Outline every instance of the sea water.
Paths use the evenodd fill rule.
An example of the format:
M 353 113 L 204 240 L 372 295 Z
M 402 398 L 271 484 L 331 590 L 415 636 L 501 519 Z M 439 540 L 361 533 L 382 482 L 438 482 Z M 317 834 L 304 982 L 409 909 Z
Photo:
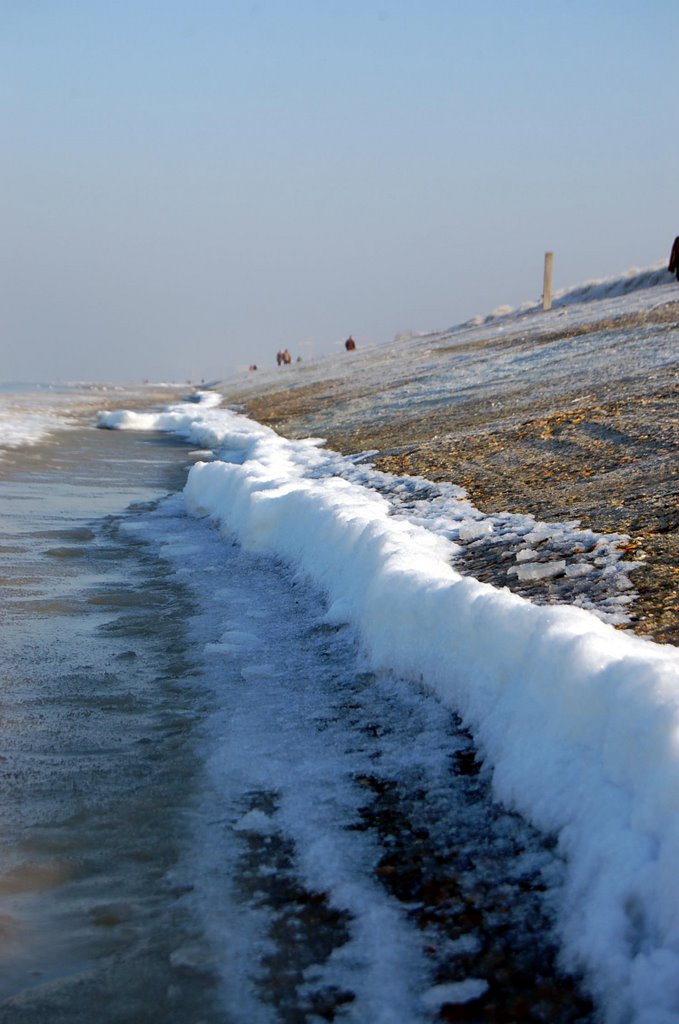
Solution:
M 65 383 L 0 382 L 0 459 L 11 459 L 12 450 L 36 443 L 58 431 L 75 426 L 84 420 L 91 422 L 97 409 L 129 401 L 145 405 L 176 393 L 179 386 L 170 384 L 141 384 L 119 385 L 81 382 Z
M 0 466 L 0 604 L 2 616 L 2 724 L 0 862 L 0 1020 L 184 1020 L 209 1004 L 211 987 L 193 974 L 175 990 L 169 954 L 191 925 L 179 907 L 170 874 L 182 841 L 181 813 L 190 792 L 196 761 L 191 727 L 202 696 L 193 684 L 182 641 L 188 610 L 186 593 L 162 560 L 120 531 L 121 521 L 183 484 L 188 453 L 182 444 L 145 436 L 123 437 L 73 425 L 30 447 L 19 447 Z

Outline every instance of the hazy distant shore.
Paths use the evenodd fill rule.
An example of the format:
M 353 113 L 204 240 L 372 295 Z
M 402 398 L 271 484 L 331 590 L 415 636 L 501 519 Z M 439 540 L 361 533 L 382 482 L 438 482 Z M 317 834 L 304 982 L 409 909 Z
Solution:
M 34 462 L 37 454 L 35 448 L 51 449 L 58 442 L 62 430 L 91 425 L 98 412 L 129 406 L 141 409 L 160 408 L 191 392 L 190 386 L 145 384 L 111 385 L 83 383 L 49 385 L 8 383 L 0 385 L 0 476 L 29 461 Z

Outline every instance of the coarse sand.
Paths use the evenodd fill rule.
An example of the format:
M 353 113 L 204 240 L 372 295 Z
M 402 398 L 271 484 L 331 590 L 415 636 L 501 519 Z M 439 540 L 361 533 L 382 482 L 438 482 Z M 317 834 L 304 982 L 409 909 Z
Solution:
M 285 386 L 268 376 L 259 387 L 221 386 L 227 401 L 288 437 L 323 436 L 330 447 L 347 455 L 370 451 L 376 469 L 462 485 L 480 510 L 530 513 L 542 521 L 580 520 L 585 528 L 629 535 L 627 557 L 643 563 L 633 576 L 638 597 L 633 606 L 631 625 L 635 632 L 663 643 L 679 644 L 679 497 L 678 452 L 679 343 L 679 301 L 664 301 L 645 309 L 596 316 L 586 321 L 530 318 L 510 324 L 500 333 L 494 323 L 471 332 L 471 339 L 424 336 L 420 342 L 428 361 L 425 375 L 416 359 L 404 357 L 398 369 L 380 374 L 364 369 L 359 353 L 347 356 L 346 370 L 337 372 L 337 362 L 329 364 L 327 376 L 285 372 Z M 538 381 L 533 376 L 506 378 L 452 397 L 443 387 L 438 394 L 430 385 L 438 363 L 449 368 L 451 360 L 475 360 L 490 368 L 507 358 L 525 360 L 572 342 L 590 344 L 620 336 L 655 345 L 660 338 L 670 356 L 650 371 L 620 348 L 615 372 L 580 380 L 576 372 Z M 469 571 L 490 582 L 520 588 L 492 563 L 478 561 Z M 407 399 L 395 403 L 387 394 L 397 388 Z M 375 362 L 374 349 L 364 357 Z M 399 358 L 393 346 L 389 358 Z

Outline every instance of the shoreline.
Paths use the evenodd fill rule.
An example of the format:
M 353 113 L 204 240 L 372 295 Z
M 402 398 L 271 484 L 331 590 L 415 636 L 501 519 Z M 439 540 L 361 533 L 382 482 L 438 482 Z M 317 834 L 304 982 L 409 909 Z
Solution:
M 225 401 L 288 437 L 323 436 L 331 449 L 350 456 L 367 451 L 376 469 L 461 485 L 481 512 L 529 513 L 545 523 L 576 519 L 593 531 L 628 535 L 624 558 L 641 563 L 632 578 L 638 596 L 632 607 L 631 627 L 636 634 L 679 646 L 679 423 L 679 302 L 650 290 L 650 308 L 625 310 L 624 299 L 592 310 L 588 320 L 577 306 L 576 316 L 539 314 L 414 339 L 327 362 L 325 377 L 320 363 L 309 372 L 269 374 L 261 381 L 221 385 Z M 521 591 L 502 565 L 478 552 L 472 572 L 482 580 Z M 610 350 L 610 362 L 587 377 L 578 377 L 577 362 L 604 347 Z M 456 366 L 465 363 L 471 382 L 461 394 L 455 391 Z M 541 359 L 546 369 L 521 380 L 522 367 Z M 497 381 L 490 380 L 497 364 L 503 361 L 513 370 Z M 661 345 L 665 347 L 655 365 L 644 365 L 644 354 L 651 358 Z M 573 358 L 574 372 L 568 373 L 568 359 Z
M 63 401 L 53 406 L 30 408 L 34 395 L 49 399 L 50 393 L 48 388 L 32 391 L 29 387 L 17 392 L 7 391 L 0 398 L 4 397 L 8 406 L 20 420 L 22 414 L 34 412 L 35 425 L 31 424 L 26 435 L 4 444 L 0 436 L 0 479 L 4 479 L 10 473 L 40 459 L 42 451 L 51 451 L 59 442 L 60 435 L 64 432 L 95 427 L 98 411 L 111 411 L 123 405 L 131 405 L 140 410 L 152 410 L 180 400 L 186 391 L 186 387 L 177 386 L 137 385 L 106 386 L 84 385 L 82 390 L 74 390 L 72 396 L 67 390 L 62 393 Z

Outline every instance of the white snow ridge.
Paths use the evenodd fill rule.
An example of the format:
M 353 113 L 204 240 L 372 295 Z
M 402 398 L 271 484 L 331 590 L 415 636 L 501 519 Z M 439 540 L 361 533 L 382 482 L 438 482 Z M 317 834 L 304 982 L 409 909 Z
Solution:
M 314 581 L 329 597 L 328 622 L 353 624 L 371 666 L 422 682 L 459 713 L 493 771 L 495 795 L 546 832 L 556 834 L 568 867 L 559 927 L 566 965 L 584 970 L 608 1022 L 662 1024 L 679 1021 L 679 680 L 679 651 L 617 631 L 588 612 L 571 606 L 537 606 L 515 594 L 458 574 L 451 566 L 456 546 L 447 538 L 390 511 L 389 502 L 369 487 L 322 471 L 339 458 L 321 451 L 316 442 L 286 441 L 272 431 L 226 409 L 192 407 L 158 417 L 155 427 L 179 431 L 194 443 L 219 445 L 218 459 L 192 467 L 183 495 L 189 512 L 211 518 L 221 531 L 248 549 L 271 553 Z M 475 996 L 472 980 L 455 992 L 430 991 L 431 1006 Z M 516 568 L 521 574 L 563 571 L 564 567 L 523 561 Z M 237 827 L 261 828 L 268 823 L 245 819 Z

